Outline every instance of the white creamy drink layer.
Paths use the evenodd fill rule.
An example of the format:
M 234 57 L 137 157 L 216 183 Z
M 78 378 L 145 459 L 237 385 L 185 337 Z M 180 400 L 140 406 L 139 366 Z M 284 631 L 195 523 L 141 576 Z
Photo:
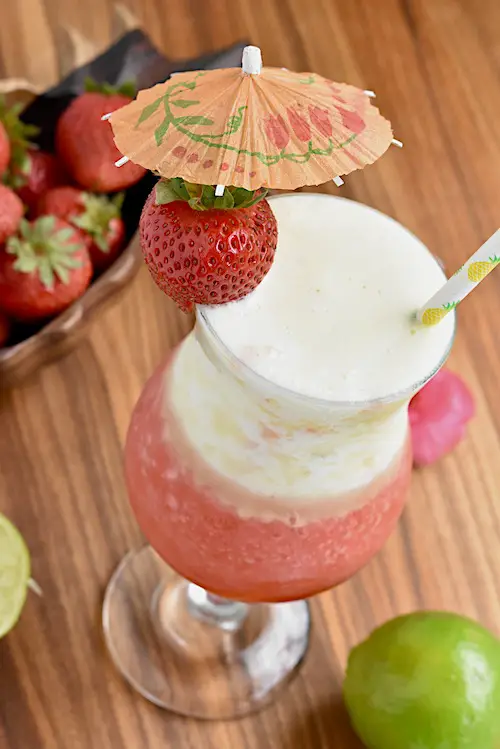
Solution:
M 350 200 L 323 195 L 296 194 L 272 199 L 271 205 L 278 222 L 278 246 L 273 266 L 255 291 L 238 302 L 205 308 L 205 314 L 218 335 L 234 354 L 262 376 L 288 389 L 313 397 L 338 401 L 375 399 L 402 391 L 425 378 L 441 360 L 453 334 L 454 315 L 450 314 L 437 326 L 421 327 L 410 323 L 411 314 L 424 304 L 446 280 L 443 272 L 423 243 L 397 222 L 375 210 Z
M 397 223 L 373 210 L 347 200 L 327 196 L 299 194 L 270 201 L 278 221 L 278 246 L 274 265 L 257 289 L 239 302 L 203 308 L 202 313 L 222 343 L 237 359 L 232 359 L 236 378 L 219 362 L 212 348 L 218 344 L 202 319 L 198 324 L 198 338 L 192 333 L 177 351 L 165 396 L 166 415 L 171 408 L 194 453 L 202 459 L 195 479 L 205 485 L 217 481 L 217 475 L 234 483 L 226 498 L 247 515 L 243 494 L 239 500 L 238 487 L 253 492 L 262 517 L 272 516 L 277 505 L 293 513 L 294 507 L 331 505 L 331 514 L 346 512 L 346 495 L 381 477 L 401 454 L 407 435 L 406 403 L 375 409 L 367 404 L 358 408 L 322 407 L 318 402 L 290 399 L 275 384 L 300 394 L 333 401 L 362 401 L 398 393 L 425 378 L 442 360 L 452 338 L 454 322 L 452 313 L 434 328 L 420 329 L 411 324 L 411 314 L 445 281 L 443 272 L 423 244 Z M 257 393 L 252 386 L 247 367 L 271 382 L 261 382 Z M 353 495 L 353 507 L 360 500 Z

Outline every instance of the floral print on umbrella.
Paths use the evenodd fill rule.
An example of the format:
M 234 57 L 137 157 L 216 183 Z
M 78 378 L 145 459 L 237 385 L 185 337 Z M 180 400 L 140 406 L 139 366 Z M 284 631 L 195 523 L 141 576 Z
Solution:
M 264 119 L 264 129 L 267 136 L 272 143 L 280 150 L 286 147 L 290 139 L 290 133 L 284 119 L 281 115 L 276 116 L 270 115 Z
M 270 115 L 264 119 L 263 124 L 266 135 L 275 147 L 283 151 L 288 144 L 292 134 L 301 142 L 308 143 L 318 135 L 325 139 L 331 139 L 334 129 L 331 114 L 328 110 L 317 106 L 308 106 L 307 115 L 303 107 L 297 106 L 287 108 L 286 113 L 287 119 L 280 115 Z M 345 129 L 356 135 L 362 132 L 366 126 L 364 119 L 358 112 L 336 106 L 336 110 L 339 114 L 339 121 Z

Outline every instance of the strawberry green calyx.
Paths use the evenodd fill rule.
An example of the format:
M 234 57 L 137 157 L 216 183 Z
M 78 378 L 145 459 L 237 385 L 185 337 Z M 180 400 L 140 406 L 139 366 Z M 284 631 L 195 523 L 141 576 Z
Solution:
M 26 181 L 26 176 L 29 172 L 30 164 L 28 149 L 36 147 L 32 140 L 38 135 L 40 130 L 37 126 L 25 123 L 19 118 L 23 108 L 21 103 L 8 107 L 4 97 L 0 97 L 0 121 L 5 129 L 11 145 L 11 156 L 8 170 L 2 181 L 11 188 L 20 188 Z
M 69 241 L 75 236 L 75 232 L 70 226 L 56 229 L 56 219 L 52 216 L 43 216 L 31 224 L 23 218 L 20 225 L 19 235 L 9 238 L 6 245 L 7 253 L 16 256 L 14 267 L 17 271 L 30 274 L 37 273 L 43 285 L 49 290 L 53 289 L 57 277 L 62 283 L 68 284 L 71 270 L 81 266 L 81 260 L 75 256 L 75 252 L 83 248 L 83 243 Z
M 109 95 L 121 94 L 121 95 L 126 96 L 132 99 L 136 96 L 137 91 L 135 83 L 132 81 L 126 81 L 118 86 L 114 86 L 106 82 L 98 82 L 90 77 L 86 77 L 84 83 L 84 90 L 88 93 L 99 93 Z
M 84 206 L 84 211 L 79 215 L 71 219 L 72 223 L 79 228 L 83 230 L 92 237 L 92 239 L 102 252 L 106 253 L 109 252 L 109 243 L 108 239 L 109 225 L 112 219 L 121 217 L 121 208 L 123 204 L 124 197 L 124 193 L 120 193 L 110 199 L 105 196 L 97 195 L 89 193 L 83 193 L 82 198 L 82 202 Z
M 190 207 L 196 210 L 225 209 L 226 210 L 248 208 L 266 197 L 268 191 L 264 189 L 252 191 L 239 187 L 228 186 L 221 197 L 215 197 L 215 187 L 211 185 L 200 185 L 191 183 L 181 178 L 161 179 L 156 185 L 156 203 L 159 205 L 181 200 L 189 203 Z

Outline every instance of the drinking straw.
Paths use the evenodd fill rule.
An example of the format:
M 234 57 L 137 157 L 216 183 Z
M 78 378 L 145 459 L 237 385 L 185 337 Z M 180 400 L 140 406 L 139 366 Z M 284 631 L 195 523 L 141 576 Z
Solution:
M 427 302 L 417 313 L 417 319 L 423 324 L 428 326 L 437 324 L 467 296 L 500 262 L 500 229 L 498 229 L 455 273 Z

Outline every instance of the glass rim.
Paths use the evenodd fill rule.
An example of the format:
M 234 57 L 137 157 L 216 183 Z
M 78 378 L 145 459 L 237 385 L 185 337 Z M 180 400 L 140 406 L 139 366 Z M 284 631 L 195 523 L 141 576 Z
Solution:
M 447 346 L 435 367 L 424 377 L 413 383 L 409 386 L 397 391 L 380 397 L 357 400 L 344 399 L 338 400 L 320 398 L 293 390 L 273 381 L 262 375 L 241 359 L 229 348 L 216 331 L 206 315 L 205 310 L 208 305 L 196 305 L 195 309 L 196 319 L 196 324 L 201 324 L 209 333 L 216 342 L 230 362 L 242 370 L 264 387 L 275 391 L 282 396 L 309 405 L 314 404 L 325 409 L 363 409 L 386 405 L 399 401 L 408 400 L 438 373 L 449 357 L 456 335 L 456 310 L 451 311 L 454 319 L 453 331 Z M 324 197 L 355 202 L 343 197 L 331 195 L 327 193 L 300 193 L 301 196 L 315 196 L 320 195 Z M 378 213 L 387 219 L 396 223 L 407 231 L 411 231 L 395 220 L 373 207 L 360 203 L 365 208 Z M 289 192 L 278 195 L 271 196 L 271 200 L 289 197 L 298 193 Z M 434 254 L 424 245 L 436 264 L 440 264 Z M 416 235 L 410 232 L 417 240 Z

